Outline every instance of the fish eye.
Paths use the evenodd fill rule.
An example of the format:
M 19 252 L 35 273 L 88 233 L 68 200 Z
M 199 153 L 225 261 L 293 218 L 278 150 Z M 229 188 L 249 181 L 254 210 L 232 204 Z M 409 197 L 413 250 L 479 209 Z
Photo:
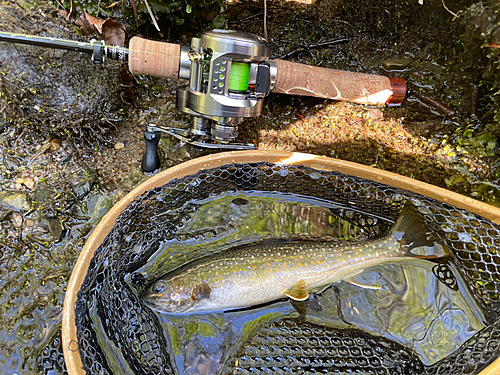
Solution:
M 153 287 L 153 289 L 154 293 L 159 294 L 163 293 L 166 289 L 165 283 L 163 282 L 157 282 Z

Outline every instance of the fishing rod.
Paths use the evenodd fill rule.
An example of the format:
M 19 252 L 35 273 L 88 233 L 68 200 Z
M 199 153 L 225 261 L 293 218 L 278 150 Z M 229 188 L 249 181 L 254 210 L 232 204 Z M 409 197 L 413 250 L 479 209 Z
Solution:
M 270 59 L 270 47 L 262 37 L 253 34 L 231 30 L 215 30 L 205 32 L 198 38 L 192 38 L 190 46 L 148 40 L 138 37 L 132 38 L 128 48 L 105 45 L 103 41 L 83 42 L 0 32 L 0 41 L 27 44 L 75 51 L 90 54 L 94 63 L 102 64 L 106 57 L 114 60 L 127 62 L 131 73 L 135 74 L 177 79 L 185 82 L 177 90 L 176 103 L 178 110 L 193 116 L 191 129 L 182 129 L 150 124 L 144 134 L 146 149 L 142 166 L 144 171 L 151 172 L 157 169 L 160 164 L 157 148 L 161 133 L 166 133 L 184 142 L 205 148 L 246 150 L 255 149 L 255 144 L 234 143 L 238 135 L 238 126 L 244 119 L 261 115 L 264 98 L 271 92 L 285 94 L 310 96 L 369 105 L 400 105 L 406 96 L 406 83 L 404 79 L 316 67 L 278 59 Z
M 13 33 L 0 32 L 0 41 L 20 44 L 24 44 L 57 49 L 86 53 L 92 55 L 92 62 L 98 64 L 104 63 L 105 57 L 115 60 L 126 62 L 128 61 L 128 49 L 118 46 L 108 46 L 102 41 L 93 40 L 89 43 L 48 37 L 44 37 Z

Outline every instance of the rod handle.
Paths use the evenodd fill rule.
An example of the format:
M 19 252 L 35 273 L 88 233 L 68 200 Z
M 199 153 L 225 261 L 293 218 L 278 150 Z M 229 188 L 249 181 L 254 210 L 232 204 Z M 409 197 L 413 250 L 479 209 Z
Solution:
M 176 44 L 152 41 L 138 37 L 131 38 L 129 46 L 129 69 L 133 74 L 146 75 L 168 78 L 178 79 L 180 54 L 180 45 Z
M 277 73 L 275 85 L 272 91 L 276 93 L 311 96 L 351 102 L 361 104 L 373 105 L 394 104 L 401 104 L 406 94 L 406 82 L 400 78 L 390 78 L 383 76 L 316 67 L 282 60 L 275 60 L 277 67 Z

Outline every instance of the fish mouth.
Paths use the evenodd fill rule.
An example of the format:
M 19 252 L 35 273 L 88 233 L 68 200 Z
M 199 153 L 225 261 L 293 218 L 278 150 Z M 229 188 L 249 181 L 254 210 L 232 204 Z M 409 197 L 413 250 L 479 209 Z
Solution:
M 194 304 L 190 301 L 174 301 L 167 299 L 161 298 L 161 295 L 153 294 L 149 294 L 141 298 L 144 305 L 156 311 L 166 313 L 183 313 L 188 311 L 192 308 Z

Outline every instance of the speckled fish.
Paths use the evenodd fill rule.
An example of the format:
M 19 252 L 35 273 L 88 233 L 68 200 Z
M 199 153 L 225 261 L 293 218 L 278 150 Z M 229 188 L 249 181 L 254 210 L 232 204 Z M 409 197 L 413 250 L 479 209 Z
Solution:
M 421 216 L 410 203 L 406 203 L 399 217 L 387 235 L 377 239 L 347 244 L 332 242 L 288 242 L 266 243 L 234 248 L 202 258 L 184 265 L 151 284 L 143 293 L 142 298 L 146 305 L 160 312 L 175 313 L 227 310 L 258 305 L 286 297 L 301 301 L 308 299 L 309 292 L 350 277 L 369 267 L 387 262 L 395 258 L 410 257 L 430 258 L 447 254 L 446 250 L 439 244 L 435 243 L 427 238 L 427 232 Z

